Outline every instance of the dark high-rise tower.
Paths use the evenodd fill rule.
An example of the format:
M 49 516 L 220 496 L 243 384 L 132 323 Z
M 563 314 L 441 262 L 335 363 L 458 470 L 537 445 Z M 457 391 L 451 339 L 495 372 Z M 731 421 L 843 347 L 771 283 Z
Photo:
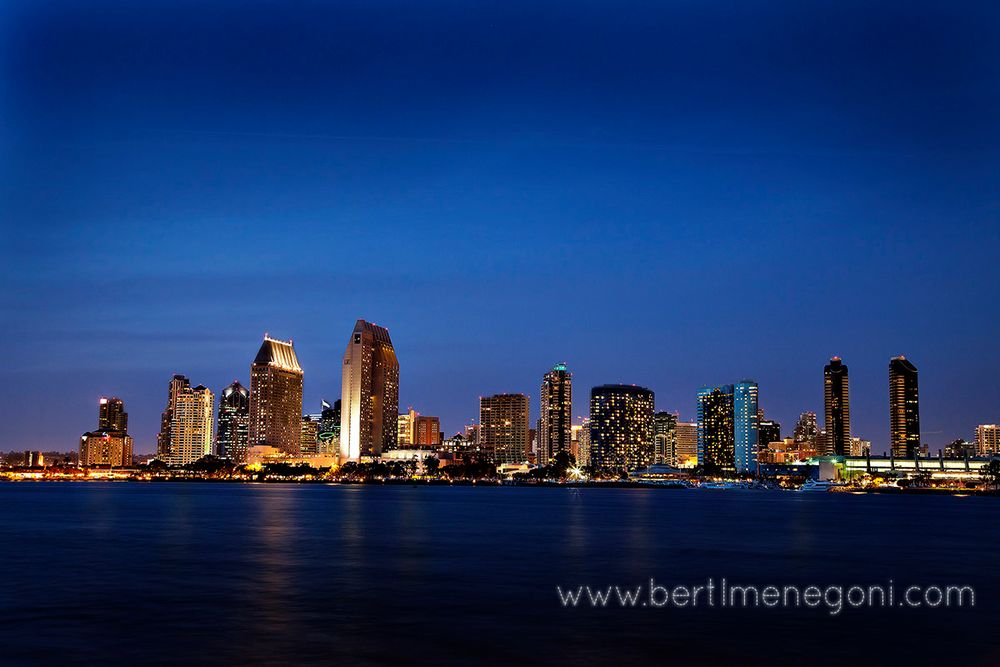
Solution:
M 768 444 L 781 441 L 781 424 L 771 419 L 765 419 L 763 410 L 758 410 L 758 446 L 760 451 L 766 449 Z
M 360 319 L 356 323 L 343 358 L 340 445 L 340 461 L 357 460 L 361 457 L 378 457 L 385 451 L 393 450 L 397 447 L 398 433 L 397 423 L 398 415 L 399 364 L 387 329 Z
M 249 447 L 261 445 L 271 446 L 297 457 L 300 453 L 302 409 L 303 371 L 299 364 L 291 341 L 274 340 L 265 334 L 263 342 L 251 366 L 250 373 L 250 404 Z
M 825 450 L 820 454 L 842 456 L 850 454 L 851 433 L 848 368 L 839 357 L 833 357 L 830 362 L 824 368 L 824 392 L 825 424 L 826 436 L 823 440 Z
M 677 428 L 678 416 L 668 412 L 656 412 L 654 416 L 654 434 L 655 452 L 654 463 L 677 466 Z
M 911 458 L 920 446 L 918 379 L 918 372 L 915 366 L 903 356 L 891 358 L 889 366 L 889 395 L 890 441 L 893 455 Z
M 128 416 L 124 409 L 124 405 L 122 399 L 115 397 L 111 398 L 101 397 L 99 405 L 99 419 L 98 430 L 107 431 L 127 432 Z
M 250 399 L 250 392 L 238 382 L 234 382 L 221 391 L 218 412 L 218 421 L 216 437 L 216 451 L 218 456 L 229 459 L 235 463 L 240 464 L 246 463 L 249 443 Z
M 565 363 L 559 363 L 543 376 L 540 395 L 540 415 L 538 437 L 538 464 L 545 465 L 560 451 L 570 452 L 572 440 L 572 376 Z
M 603 385 L 591 389 L 590 414 L 590 462 L 595 469 L 613 472 L 624 472 L 645 467 L 654 462 L 655 452 L 654 417 L 654 393 L 648 389 L 632 385 Z

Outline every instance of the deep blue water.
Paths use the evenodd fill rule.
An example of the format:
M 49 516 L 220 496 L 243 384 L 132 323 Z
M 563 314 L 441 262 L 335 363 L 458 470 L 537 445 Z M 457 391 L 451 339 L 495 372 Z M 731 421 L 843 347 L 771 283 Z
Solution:
M 653 659 L 666 664 L 1000 664 L 1000 499 L 730 491 L 466 487 L 352 486 L 178 483 L 0 483 L 0 663 L 270 663 L 379 664 L 421 661 L 450 664 L 555 662 L 620 664 Z M 748 584 L 883 584 L 891 577 L 898 585 L 969 584 L 976 588 L 975 608 L 846 610 L 832 617 L 826 608 L 736 610 L 715 608 L 562 608 L 555 586 L 644 584 L 651 577 L 668 584 L 700 584 L 710 577 Z

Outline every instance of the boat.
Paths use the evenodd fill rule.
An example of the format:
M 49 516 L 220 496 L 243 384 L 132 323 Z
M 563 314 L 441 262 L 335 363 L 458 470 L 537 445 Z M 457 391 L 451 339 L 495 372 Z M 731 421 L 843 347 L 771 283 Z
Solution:
M 703 482 L 698 488 L 712 490 L 730 489 L 745 488 L 745 486 L 734 482 L 717 481 L 713 482 Z
M 827 492 L 836 487 L 840 486 L 839 484 L 829 481 L 819 481 L 810 479 L 803 484 L 799 489 L 799 491 L 806 492 Z

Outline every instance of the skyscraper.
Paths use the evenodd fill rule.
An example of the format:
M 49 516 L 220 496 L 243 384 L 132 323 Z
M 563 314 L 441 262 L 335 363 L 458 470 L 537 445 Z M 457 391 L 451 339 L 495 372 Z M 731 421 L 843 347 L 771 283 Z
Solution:
M 499 394 L 480 398 L 480 414 L 479 437 L 480 448 L 484 455 L 498 465 L 507 464 L 518 464 L 524 462 L 527 458 L 526 452 L 529 441 L 529 401 L 527 395 L 519 394 Z
M 682 422 L 678 421 L 675 426 L 676 452 L 676 465 L 680 467 L 693 467 L 697 465 L 698 459 L 698 426 L 696 422 Z
M 124 405 L 122 399 L 102 397 L 99 402 L 98 430 L 82 434 L 79 447 L 79 465 L 84 466 L 106 465 L 111 466 L 130 466 L 132 462 L 133 438 L 127 434 L 127 414 L 124 410 Z
M 819 433 L 818 429 L 816 413 L 807 411 L 800 414 L 799 419 L 793 431 L 793 440 L 800 445 L 807 445 L 807 449 L 811 450 L 815 450 Z
M 893 456 L 911 458 L 920 446 L 918 375 L 916 367 L 902 356 L 891 358 L 889 366 L 889 402 L 890 440 Z
M 340 455 L 342 461 L 357 460 L 362 457 L 376 457 L 397 447 L 399 364 L 387 329 L 360 319 L 356 323 L 343 358 Z
M 161 432 L 158 442 L 158 458 L 172 465 L 185 465 L 212 453 L 213 433 L 213 414 L 214 396 L 212 392 L 202 385 L 192 388 L 188 379 L 181 375 L 174 375 L 170 383 L 168 393 L 168 402 L 161 421 Z
M 411 408 L 408 412 L 398 415 L 397 425 L 398 439 L 397 444 L 399 448 L 431 448 L 440 444 L 440 421 L 438 417 L 421 415 Z
M 105 431 L 110 431 L 127 432 L 128 416 L 124 409 L 124 405 L 122 399 L 115 397 L 111 398 L 101 397 L 99 404 L 99 419 L 98 430 Z
M 335 455 L 339 454 L 341 419 L 341 399 L 337 399 L 332 405 L 325 400 L 321 402 L 320 422 L 318 435 L 319 443 L 319 453 L 323 455 Z
M 782 440 L 780 423 L 765 418 L 762 410 L 759 410 L 758 417 L 758 451 L 765 449 L 770 442 L 779 442 Z
M 250 396 L 249 391 L 236 380 L 221 391 L 218 413 L 216 440 L 216 452 L 218 456 L 229 459 L 238 464 L 244 464 L 247 460 L 249 437 L 249 417 Z
M 583 467 L 590 465 L 590 432 L 589 417 L 587 418 L 582 418 L 580 424 L 573 427 L 576 434 L 576 451 L 575 455 L 578 466 Z
M 986 456 L 1000 453 L 1000 425 L 992 424 L 977 425 L 976 434 L 976 451 L 979 456 Z
M 654 393 L 648 389 L 632 385 L 602 385 L 591 389 L 590 412 L 590 464 L 597 470 L 621 473 L 646 467 L 654 462 L 655 450 L 654 421 Z
M 556 365 L 544 375 L 540 393 L 540 415 L 538 433 L 538 465 L 545 465 L 560 451 L 570 451 L 572 440 L 571 428 L 572 424 L 572 376 L 564 362 Z
M 676 428 L 678 420 L 677 415 L 667 412 L 656 412 L 654 416 L 654 434 L 655 450 L 654 463 L 677 466 L 677 447 Z
M 285 341 L 271 338 L 266 334 L 250 369 L 250 401 L 249 446 L 270 446 L 293 456 L 300 455 L 303 381 L 303 371 L 299 363 L 291 340 Z
M 303 415 L 301 418 L 300 431 L 300 453 L 304 456 L 310 456 L 319 454 L 319 419 L 311 415 Z
M 758 388 L 755 381 L 744 380 L 735 384 L 701 388 L 697 394 L 698 452 L 698 462 L 709 470 L 734 471 L 740 473 L 750 473 L 756 471 L 756 455 L 758 447 Z
M 824 392 L 825 432 L 823 454 L 843 456 L 850 454 L 851 446 L 850 406 L 849 395 L 848 368 L 839 357 L 833 357 L 830 362 L 824 368 Z

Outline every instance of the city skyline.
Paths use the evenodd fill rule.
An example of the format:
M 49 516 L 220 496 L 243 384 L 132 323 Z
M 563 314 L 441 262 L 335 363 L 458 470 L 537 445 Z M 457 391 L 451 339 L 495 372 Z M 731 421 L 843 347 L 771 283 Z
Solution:
M 515 8 L 400 7 L 388 14 L 364 7 L 243 8 L 235 32 L 226 9 L 153 3 L 117 21 L 59 2 L 21 5 L 5 24 L 19 26 L 0 45 L 10 64 L 0 134 L 5 189 L 0 294 L 9 349 L 0 390 L 0 449 L 66 447 L 92 419 L 94 399 L 110 392 L 129 402 L 137 450 L 150 452 L 164 381 L 179 372 L 218 391 L 236 378 L 249 387 L 245 366 L 264 331 L 295 340 L 307 379 L 304 404 L 339 398 L 340 334 L 355 316 L 390 325 L 405 367 L 399 402 L 440 417 L 449 434 L 477 414 L 476 396 L 511 391 L 527 393 L 537 406 L 539 375 L 558 361 L 568 361 L 578 388 L 623 381 L 652 388 L 661 407 L 693 420 L 692 391 L 704 383 L 753 376 L 766 414 L 787 425 L 804 409 L 824 414 L 816 367 L 835 355 L 851 364 L 851 429 L 881 446 L 888 441 L 884 360 L 903 353 L 921 368 L 921 436 L 936 448 L 1000 418 L 995 308 L 1000 227 L 995 221 L 998 41 L 989 35 L 999 9 L 985 5 L 918 15 L 898 4 L 851 9 L 838 3 L 808 10 L 799 3 L 745 3 L 729 21 L 711 6 L 578 7 L 572 17 L 542 9 L 528 20 Z M 46 407 L 53 385 L 70 398 L 53 420 Z M 254 35 L 271 33 L 282 24 L 265 58 Z M 585 391 L 577 391 L 573 416 L 586 414 Z
M 298 376 L 298 391 L 303 383 L 304 369 L 297 365 L 296 351 L 291 347 L 291 341 L 283 341 L 272 338 L 265 333 L 264 341 L 255 359 L 255 364 L 260 363 L 261 356 L 273 346 L 286 350 Z M 926 440 L 920 440 L 918 444 L 928 444 L 930 450 L 943 449 L 957 439 L 961 439 L 971 442 L 975 442 L 978 436 L 978 430 L 982 424 L 989 424 L 991 420 L 984 420 L 968 427 L 969 434 L 964 433 L 955 435 L 941 434 L 943 439 L 939 448 Z M 830 358 L 830 362 L 822 368 L 821 385 L 821 404 L 818 413 L 822 416 L 827 403 L 827 396 L 830 386 L 830 373 L 831 363 L 836 368 L 842 368 L 846 379 L 846 364 L 842 364 L 841 357 L 835 356 Z M 699 397 L 699 392 L 713 389 L 712 385 L 703 385 L 695 391 L 694 405 L 689 414 L 682 409 L 669 406 L 665 407 L 657 403 L 655 409 L 657 413 L 666 412 L 677 415 L 680 421 L 693 421 L 697 418 Z M 395 382 L 398 382 L 399 372 L 392 344 L 388 339 L 388 329 L 362 320 L 358 320 L 355 329 L 355 333 L 351 336 L 356 336 L 359 331 L 369 329 L 385 340 L 394 365 Z M 887 434 L 884 450 L 882 444 L 866 434 L 861 435 L 866 441 L 873 441 L 873 452 L 888 452 L 892 449 L 891 444 L 891 423 L 893 408 L 889 401 L 886 406 L 888 413 L 886 430 Z M 537 399 L 528 392 L 499 392 L 498 395 L 513 394 L 522 395 L 528 400 L 528 411 L 529 425 L 533 430 L 536 425 L 541 423 L 541 416 L 538 402 L 533 409 L 531 403 Z M 454 428 L 444 425 L 439 425 L 441 438 L 447 438 L 456 433 L 461 433 L 463 428 L 473 423 L 479 423 L 477 417 L 481 413 L 477 411 L 476 415 L 464 420 Z M 835 445 L 834 441 L 825 442 L 824 438 L 831 438 L 825 429 L 825 423 L 822 425 L 816 422 L 816 427 L 823 429 L 817 431 L 817 446 L 821 449 L 827 447 L 832 454 Z M 120 410 L 121 399 L 117 397 L 109 399 L 104 395 L 110 392 L 105 392 L 101 397 L 99 403 L 101 410 L 101 424 L 105 421 L 104 413 L 117 402 Z M 906 359 L 903 354 L 890 358 L 889 392 L 891 397 L 893 393 L 893 374 L 892 369 L 902 361 Z M 146 452 L 141 444 L 135 447 L 136 455 L 154 454 L 162 448 L 156 443 L 163 436 L 158 434 L 154 439 L 152 448 Z M 756 412 L 759 406 L 758 418 L 762 418 L 763 410 L 763 402 L 758 403 L 757 388 L 757 382 L 749 381 L 754 387 L 754 404 L 746 408 Z M 576 400 L 573 401 L 574 409 L 572 423 L 577 425 L 583 419 L 589 418 L 589 405 L 582 411 L 576 412 Z M 565 363 L 559 363 L 552 367 L 545 375 L 545 381 L 552 375 L 553 371 L 559 371 L 570 377 Z M 50 447 L 30 446 L 26 447 L 16 447 L 9 451 L 19 451 L 25 449 L 30 449 L 40 451 L 59 451 L 58 446 Z M 293 401 L 301 401 L 301 406 L 298 411 L 304 419 L 309 415 L 308 402 L 296 395 Z M 412 415 L 416 414 L 419 419 L 432 419 L 438 424 L 443 424 L 439 416 L 423 417 L 418 411 L 414 413 L 412 405 L 408 409 Z M 220 437 L 218 433 L 213 431 L 213 442 L 211 450 L 213 454 L 219 453 L 216 440 Z M 398 430 L 395 419 L 387 430 L 395 437 Z M 166 415 L 161 415 L 161 419 L 158 425 L 157 433 L 162 434 L 164 426 L 163 419 Z M 214 410 L 218 411 L 223 392 L 213 404 Z M 221 423 L 217 414 L 214 419 L 213 428 L 218 428 Z M 849 427 L 848 436 L 858 436 L 854 429 Z M 398 412 L 398 419 L 406 418 L 407 412 Z M 792 431 L 782 431 L 784 437 L 792 437 Z M 762 448 L 767 446 L 768 442 L 760 441 L 756 445 Z M 240 384 L 238 379 L 225 389 L 229 389 Z M 741 451 L 748 452 L 756 448 L 743 446 Z M 805 410 L 800 416 L 817 412 L 812 410 Z M 182 375 L 174 374 L 174 382 L 178 378 L 187 379 Z M 639 386 L 634 383 L 620 383 L 624 386 Z M 325 404 L 328 400 L 324 397 L 317 401 Z M 766 423 L 771 424 L 773 420 L 769 414 Z M 788 418 L 785 424 L 790 424 L 796 421 Z M 536 435 L 540 446 L 541 438 L 540 433 Z M 351 347 L 349 343 L 347 355 L 351 355 Z M 480 395 L 479 400 L 481 405 L 484 396 Z M 849 439 L 845 448 L 849 450 Z M 901 455 L 900 451 L 897 447 L 896 454 Z M 296 438 L 300 431 L 295 430 Z M 342 384 L 341 392 L 345 391 Z M 198 387 L 199 391 L 205 387 Z M 341 403 L 339 398 L 336 403 Z M 745 417 L 749 418 L 749 412 Z M 127 414 L 123 417 L 127 420 Z M 738 388 L 740 383 L 735 384 Z M 346 458 L 357 458 L 349 456 Z

